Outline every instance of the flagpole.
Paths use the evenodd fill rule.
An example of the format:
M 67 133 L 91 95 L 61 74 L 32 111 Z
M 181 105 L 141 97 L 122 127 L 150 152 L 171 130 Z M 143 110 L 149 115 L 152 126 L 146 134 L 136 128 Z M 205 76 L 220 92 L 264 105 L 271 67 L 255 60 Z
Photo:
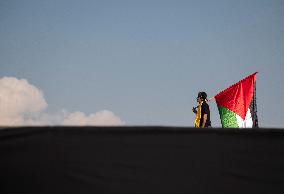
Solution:
M 254 127 L 258 127 L 257 128 L 259 127 L 258 124 L 257 110 L 256 97 L 256 82 L 255 80 L 254 86 L 254 90 L 253 103 L 254 107 L 253 108 L 255 118 L 254 119 L 254 124 L 253 122 Z
M 208 102 L 211 101 L 215 101 L 215 97 L 214 96 L 210 98 L 206 101 Z

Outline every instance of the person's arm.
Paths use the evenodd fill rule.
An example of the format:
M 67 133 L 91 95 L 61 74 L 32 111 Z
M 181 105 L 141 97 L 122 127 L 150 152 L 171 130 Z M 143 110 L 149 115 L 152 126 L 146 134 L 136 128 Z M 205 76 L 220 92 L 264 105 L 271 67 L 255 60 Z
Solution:
M 208 116 L 208 114 L 210 114 L 209 110 L 210 112 L 208 104 L 204 103 L 202 107 L 202 112 L 204 113 L 203 117 L 203 121 L 200 126 L 202 127 L 200 128 L 204 128 L 207 122 Z
M 203 118 L 203 122 L 201 126 L 203 128 L 204 128 L 207 120 L 207 114 L 204 114 Z

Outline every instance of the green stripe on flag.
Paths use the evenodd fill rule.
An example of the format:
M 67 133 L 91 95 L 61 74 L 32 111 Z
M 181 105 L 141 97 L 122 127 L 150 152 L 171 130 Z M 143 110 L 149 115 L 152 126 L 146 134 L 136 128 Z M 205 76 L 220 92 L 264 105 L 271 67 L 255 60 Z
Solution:
M 237 121 L 236 114 L 228 109 L 223 107 L 218 107 L 220 116 L 221 122 L 223 128 L 239 128 Z

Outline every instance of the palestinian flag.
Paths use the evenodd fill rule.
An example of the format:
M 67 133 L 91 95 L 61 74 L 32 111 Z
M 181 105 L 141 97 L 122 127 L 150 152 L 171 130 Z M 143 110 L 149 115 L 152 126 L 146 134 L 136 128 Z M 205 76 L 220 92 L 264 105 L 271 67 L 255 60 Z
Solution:
M 216 101 L 218 108 L 220 116 L 221 122 L 223 128 L 247 128 L 258 127 L 258 122 L 256 108 L 256 99 L 255 94 L 256 76 L 257 72 L 252 74 L 235 84 L 224 90 L 218 94 L 214 97 Z

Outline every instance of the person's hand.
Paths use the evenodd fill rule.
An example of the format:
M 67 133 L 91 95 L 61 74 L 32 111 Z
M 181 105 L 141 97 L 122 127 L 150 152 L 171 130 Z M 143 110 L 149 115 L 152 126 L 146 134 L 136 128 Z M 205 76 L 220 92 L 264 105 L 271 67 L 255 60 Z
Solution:
M 197 107 L 193 107 L 192 109 L 193 113 L 197 113 L 196 108 Z

